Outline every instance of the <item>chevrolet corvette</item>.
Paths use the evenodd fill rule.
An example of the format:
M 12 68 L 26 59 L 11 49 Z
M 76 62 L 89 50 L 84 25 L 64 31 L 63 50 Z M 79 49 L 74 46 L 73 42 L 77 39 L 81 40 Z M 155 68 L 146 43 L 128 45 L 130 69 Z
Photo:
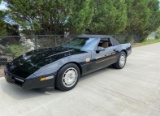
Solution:
M 69 42 L 60 46 L 53 48 L 47 48 L 35 50 L 31 51 L 20 56 L 7 64 L 4 71 L 5 75 L 5 78 L 7 82 L 15 84 L 25 89 L 33 89 L 38 88 L 53 87 L 57 88 L 62 91 L 67 91 L 73 89 L 77 84 L 79 80 L 80 76 L 87 74 L 112 65 L 115 69 L 120 69 L 124 68 L 125 64 L 126 64 L 127 58 L 130 54 L 132 49 L 130 43 L 123 44 L 119 44 L 119 42 L 115 40 L 112 36 L 104 35 L 79 35 Z

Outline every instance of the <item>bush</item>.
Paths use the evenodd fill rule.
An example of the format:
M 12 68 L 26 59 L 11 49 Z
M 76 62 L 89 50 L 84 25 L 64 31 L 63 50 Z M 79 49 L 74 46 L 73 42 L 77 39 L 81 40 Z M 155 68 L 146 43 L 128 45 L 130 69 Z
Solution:
M 24 46 L 15 44 L 11 45 L 8 45 L 6 48 L 6 52 L 10 53 L 11 54 L 15 57 L 19 56 L 25 53 L 26 51 L 27 53 L 28 48 Z

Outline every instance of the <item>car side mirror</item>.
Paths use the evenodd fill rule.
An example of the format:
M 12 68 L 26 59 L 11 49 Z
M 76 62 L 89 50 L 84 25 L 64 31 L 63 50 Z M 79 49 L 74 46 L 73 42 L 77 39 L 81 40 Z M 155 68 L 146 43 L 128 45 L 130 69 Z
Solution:
M 96 51 L 96 52 L 100 53 L 98 52 L 105 51 L 105 48 L 99 46 Z

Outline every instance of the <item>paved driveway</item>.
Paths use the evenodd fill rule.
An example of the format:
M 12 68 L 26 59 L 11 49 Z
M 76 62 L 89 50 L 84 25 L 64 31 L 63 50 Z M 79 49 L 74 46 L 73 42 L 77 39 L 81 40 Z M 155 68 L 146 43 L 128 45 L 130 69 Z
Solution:
M 126 67 L 122 70 L 116 70 L 111 68 L 107 68 L 85 76 L 80 79 L 79 83 L 76 88 L 68 92 L 62 92 L 55 90 L 51 89 L 43 90 L 23 90 L 17 86 L 11 85 L 5 82 L 4 78 L 0 78 L 0 115 L 3 116 L 160 116 L 160 43 L 136 48 L 134 48 L 133 52 L 129 58 Z

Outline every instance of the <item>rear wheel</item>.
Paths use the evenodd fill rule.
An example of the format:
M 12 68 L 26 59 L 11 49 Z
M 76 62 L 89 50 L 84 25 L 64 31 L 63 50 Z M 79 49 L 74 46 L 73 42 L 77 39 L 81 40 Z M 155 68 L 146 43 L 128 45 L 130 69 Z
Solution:
M 69 64 L 68 64 L 64 66 L 59 70 L 56 80 L 56 88 L 57 88 L 63 91 L 67 91 L 73 89 L 76 85 L 78 82 L 80 75 L 79 67 L 75 64 L 71 63 Z
M 127 58 L 126 53 L 122 51 L 120 54 L 120 55 L 117 62 L 114 64 L 113 65 L 114 68 L 119 69 L 125 68 L 124 67 L 126 63 Z

